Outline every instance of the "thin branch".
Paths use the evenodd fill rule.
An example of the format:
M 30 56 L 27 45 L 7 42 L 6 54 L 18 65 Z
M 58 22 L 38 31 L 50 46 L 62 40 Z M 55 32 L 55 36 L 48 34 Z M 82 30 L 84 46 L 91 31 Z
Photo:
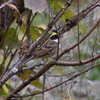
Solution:
M 8 30 L 11 24 L 11 22 L 13 18 L 13 17 L 14 9 L 10 18 L 10 20 L 5 31 L 1 41 L 0 44 L 0 50 L 1 48 L 4 43 Z
M 0 10 L 1 9 L 7 5 L 8 4 L 14 1 L 12 0 L 8 0 L 10 1 L 6 2 L 0 6 Z
M 73 49 L 77 46 L 79 45 L 77 44 L 79 44 L 87 38 L 93 31 L 99 24 L 100 22 L 100 18 L 90 30 L 87 34 L 86 32 L 86 36 L 85 34 L 83 38 L 79 40 L 80 41 L 74 44 L 68 48 L 67 48 L 60 54 L 58 58 L 55 59 L 58 59 L 64 55 L 66 53 Z
M 100 58 L 100 55 L 96 55 L 98 56 L 95 56 L 92 58 L 85 60 L 81 61 L 81 63 L 79 62 L 70 62 L 58 61 L 54 61 L 55 65 L 68 66 L 75 66 L 82 65 L 93 62 L 94 61 Z
M 27 97 L 36 95 L 46 92 L 59 86 L 67 82 L 72 80 L 85 73 L 96 67 L 100 66 L 100 64 L 97 65 L 92 67 L 91 67 L 84 71 L 78 74 L 76 74 L 67 80 L 63 82 L 59 83 L 59 84 L 50 88 L 38 93 L 34 93 L 29 95 L 25 95 L 21 96 L 13 94 L 15 93 L 10 94 L 17 98 L 22 97 Z M 8 100 L 10 99 L 6 99 L 4 100 Z
M 81 59 L 80 50 L 80 44 L 78 44 L 78 58 L 80 63 L 81 63 Z M 78 43 L 80 39 L 80 38 L 79 25 L 79 21 L 77 25 L 78 38 Z M 80 0 L 78 0 L 78 21 L 79 19 L 79 8 Z
M 87 65 L 76 70 L 66 74 L 65 73 L 60 75 L 52 75 L 48 74 L 45 76 L 50 77 L 58 77 L 65 76 L 69 76 L 70 74 L 70 77 L 72 73 L 73 74 L 77 72 L 82 71 L 84 69 L 88 68 L 91 63 L 87 64 Z
M 63 34 L 67 31 L 69 31 L 72 27 L 76 26 L 77 23 L 84 18 L 85 18 L 86 15 L 95 8 L 99 6 L 100 6 L 100 0 L 97 1 L 93 4 L 91 5 L 87 8 L 77 15 L 68 20 L 66 23 L 63 23 L 65 24 L 58 28 L 60 29 L 57 30 L 61 29 L 61 32 L 59 33 Z
M 28 41 L 30 41 L 31 36 L 30 33 L 30 20 L 32 13 L 32 11 L 30 10 L 28 10 L 28 14 L 26 24 L 27 25 L 26 28 L 26 33 Z M 28 45 L 30 45 L 29 43 Z

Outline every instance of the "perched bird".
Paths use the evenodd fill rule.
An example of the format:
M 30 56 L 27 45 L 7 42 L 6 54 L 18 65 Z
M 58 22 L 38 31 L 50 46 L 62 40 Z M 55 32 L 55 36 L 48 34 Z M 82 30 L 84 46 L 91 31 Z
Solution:
M 39 58 L 47 58 L 52 57 L 56 52 L 57 54 L 58 44 L 59 46 L 58 42 L 58 38 L 60 38 L 58 34 L 57 35 L 57 31 L 53 30 L 52 34 L 51 35 L 48 40 L 43 43 L 40 47 L 36 48 L 36 50 L 34 51 L 32 55 L 34 55 L 33 59 L 34 57 L 34 59 Z
M 51 35 L 48 39 L 48 40 L 45 41 L 41 46 L 37 47 L 31 55 L 31 57 L 27 60 L 20 65 L 22 65 L 31 60 L 31 59 L 42 58 L 49 58 L 53 56 L 53 55 L 57 53 L 58 46 L 59 44 L 58 43 L 58 39 L 61 38 L 62 36 L 59 37 L 58 33 L 56 33 L 58 32 L 54 30 Z

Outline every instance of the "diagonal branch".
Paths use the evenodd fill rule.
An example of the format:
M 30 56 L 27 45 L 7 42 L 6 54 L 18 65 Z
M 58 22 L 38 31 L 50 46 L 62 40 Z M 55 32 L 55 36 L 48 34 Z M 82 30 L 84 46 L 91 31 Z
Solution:
M 61 29 L 61 32 L 59 33 L 64 34 L 66 31 L 69 31 L 71 28 L 77 25 L 76 24 L 78 24 L 79 21 L 86 17 L 85 16 L 91 11 L 95 8 L 100 6 L 100 0 L 97 1 L 93 4 L 87 8 L 77 15 L 68 20 L 65 24 L 58 28 Z M 62 29 L 61 28 L 62 28 Z
M 41 41 L 46 34 L 53 26 L 54 24 L 55 26 L 55 24 L 64 13 L 69 6 L 70 6 L 73 1 L 74 0 L 68 0 L 65 5 L 63 8 L 62 6 L 62 8 L 54 18 L 51 23 L 50 23 L 46 29 L 39 38 L 38 40 L 37 38 L 37 41 L 33 43 L 29 49 L 28 53 L 23 55 L 21 59 L 19 59 L 19 60 L 13 67 L 13 69 L 12 69 L 7 73 L 3 76 L 5 77 L 2 77 L 1 81 L 0 79 L 0 87 L 10 78 L 16 73 L 17 70 L 18 72 L 18 69 L 17 69 L 22 63 L 28 59 L 30 58 L 26 56 L 28 55 L 26 54 L 31 54 L 31 52 L 33 52 L 36 47 L 37 47 L 40 42 L 41 44 Z M 48 67 L 48 69 L 49 69 L 49 68 Z
M 8 100 L 11 99 L 13 96 L 12 94 L 15 94 L 18 93 L 19 91 L 22 90 L 24 87 L 27 86 L 31 81 L 34 81 L 35 79 L 39 78 L 40 76 L 43 75 L 43 73 L 44 73 L 50 68 L 54 65 L 57 64 L 57 62 L 51 61 L 49 64 L 47 64 L 45 68 L 43 68 L 38 72 L 30 77 L 29 79 L 26 80 L 26 81 L 24 81 L 24 83 L 22 84 L 18 88 L 13 91 L 12 94 L 11 94 L 5 99 Z M 82 64 L 85 64 L 90 62 L 90 60 L 92 61 L 96 60 L 97 58 L 100 58 L 100 55 L 97 56 L 95 57 L 90 59 L 91 59 L 84 62 L 84 63 L 82 62 Z M 97 25 L 94 28 L 92 28 L 91 33 L 96 27 L 99 24 L 99 22 L 96 23 Z M 74 64 L 72 63 L 73 66 L 75 63 Z M 83 41 L 81 40 L 81 42 Z M 78 64 L 77 62 L 76 64 Z M 97 23 L 98 23 L 98 24 Z M 83 39 L 84 40 L 84 39 Z M 77 45 L 76 45 L 77 46 Z M 67 63 L 68 64 L 68 63 Z M 80 64 L 79 64 L 80 65 Z
M 42 92 L 34 93 L 28 95 L 18 96 L 20 95 L 11 94 L 15 97 L 18 98 L 21 97 L 19 98 L 24 97 L 34 96 L 45 92 L 55 88 L 67 82 L 72 80 L 73 79 L 74 79 L 83 74 L 87 72 L 96 67 L 99 67 L 100 65 L 99 63 L 98 65 L 91 67 L 83 71 L 78 74 L 73 75 L 73 76 L 66 80 L 58 84 L 57 85 L 43 91 Z M 6 100 L 8 100 L 7 98 Z
M 56 58 L 57 60 L 61 57 L 66 53 L 73 49 L 77 46 L 79 45 L 77 44 L 79 44 L 87 38 L 92 32 L 99 24 L 100 22 L 100 18 L 95 24 L 93 27 L 92 29 L 91 27 L 91 29 L 83 38 L 79 40 L 80 41 L 74 44 L 68 48 L 67 48 L 60 54 L 58 58 Z

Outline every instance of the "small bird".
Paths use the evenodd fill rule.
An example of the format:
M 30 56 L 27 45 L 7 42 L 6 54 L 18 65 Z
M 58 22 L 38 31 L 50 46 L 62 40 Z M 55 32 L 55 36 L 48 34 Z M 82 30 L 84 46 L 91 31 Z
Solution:
M 33 53 L 32 55 L 34 55 L 33 59 L 40 58 L 48 58 L 52 57 L 56 52 L 57 54 L 58 44 L 59 46 L 58 42 L 58 38 L 59 38 L 62 36 L 59 37 L 59 36 L 56 30 L 53 30 L 52 34 L 51 35 L 48 40 L 43 43 L 40 47 L 36 48 L 36 49 Z
M 32 59 L 43 58 L 50 58 L 55 54 L 57 53 L 58 48 L 59 44 L 58 43 L 58 39 L 62 37 L 62 36 L 63 35 L 59 36 L 56 30 L 53 30 L 52 34 L 51 35 L 48 39 L 48 40 L 45 41 L 41 46 L 37 47 L 31 55 L 32 55 L 30 58 L 21 64 L 22 65 L 26 63 Z

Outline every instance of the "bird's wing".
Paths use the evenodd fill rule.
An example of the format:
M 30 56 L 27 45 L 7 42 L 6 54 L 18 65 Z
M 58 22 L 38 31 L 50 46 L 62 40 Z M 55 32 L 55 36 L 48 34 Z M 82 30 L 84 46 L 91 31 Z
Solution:
M 45 56 L 50 54 L 53 49 L 54 48 L 48 47 L 45 48 L 43 47 L 41 48 L 36 49 L 33 55 L 34 55 L 34 58 L 46 57 Z

